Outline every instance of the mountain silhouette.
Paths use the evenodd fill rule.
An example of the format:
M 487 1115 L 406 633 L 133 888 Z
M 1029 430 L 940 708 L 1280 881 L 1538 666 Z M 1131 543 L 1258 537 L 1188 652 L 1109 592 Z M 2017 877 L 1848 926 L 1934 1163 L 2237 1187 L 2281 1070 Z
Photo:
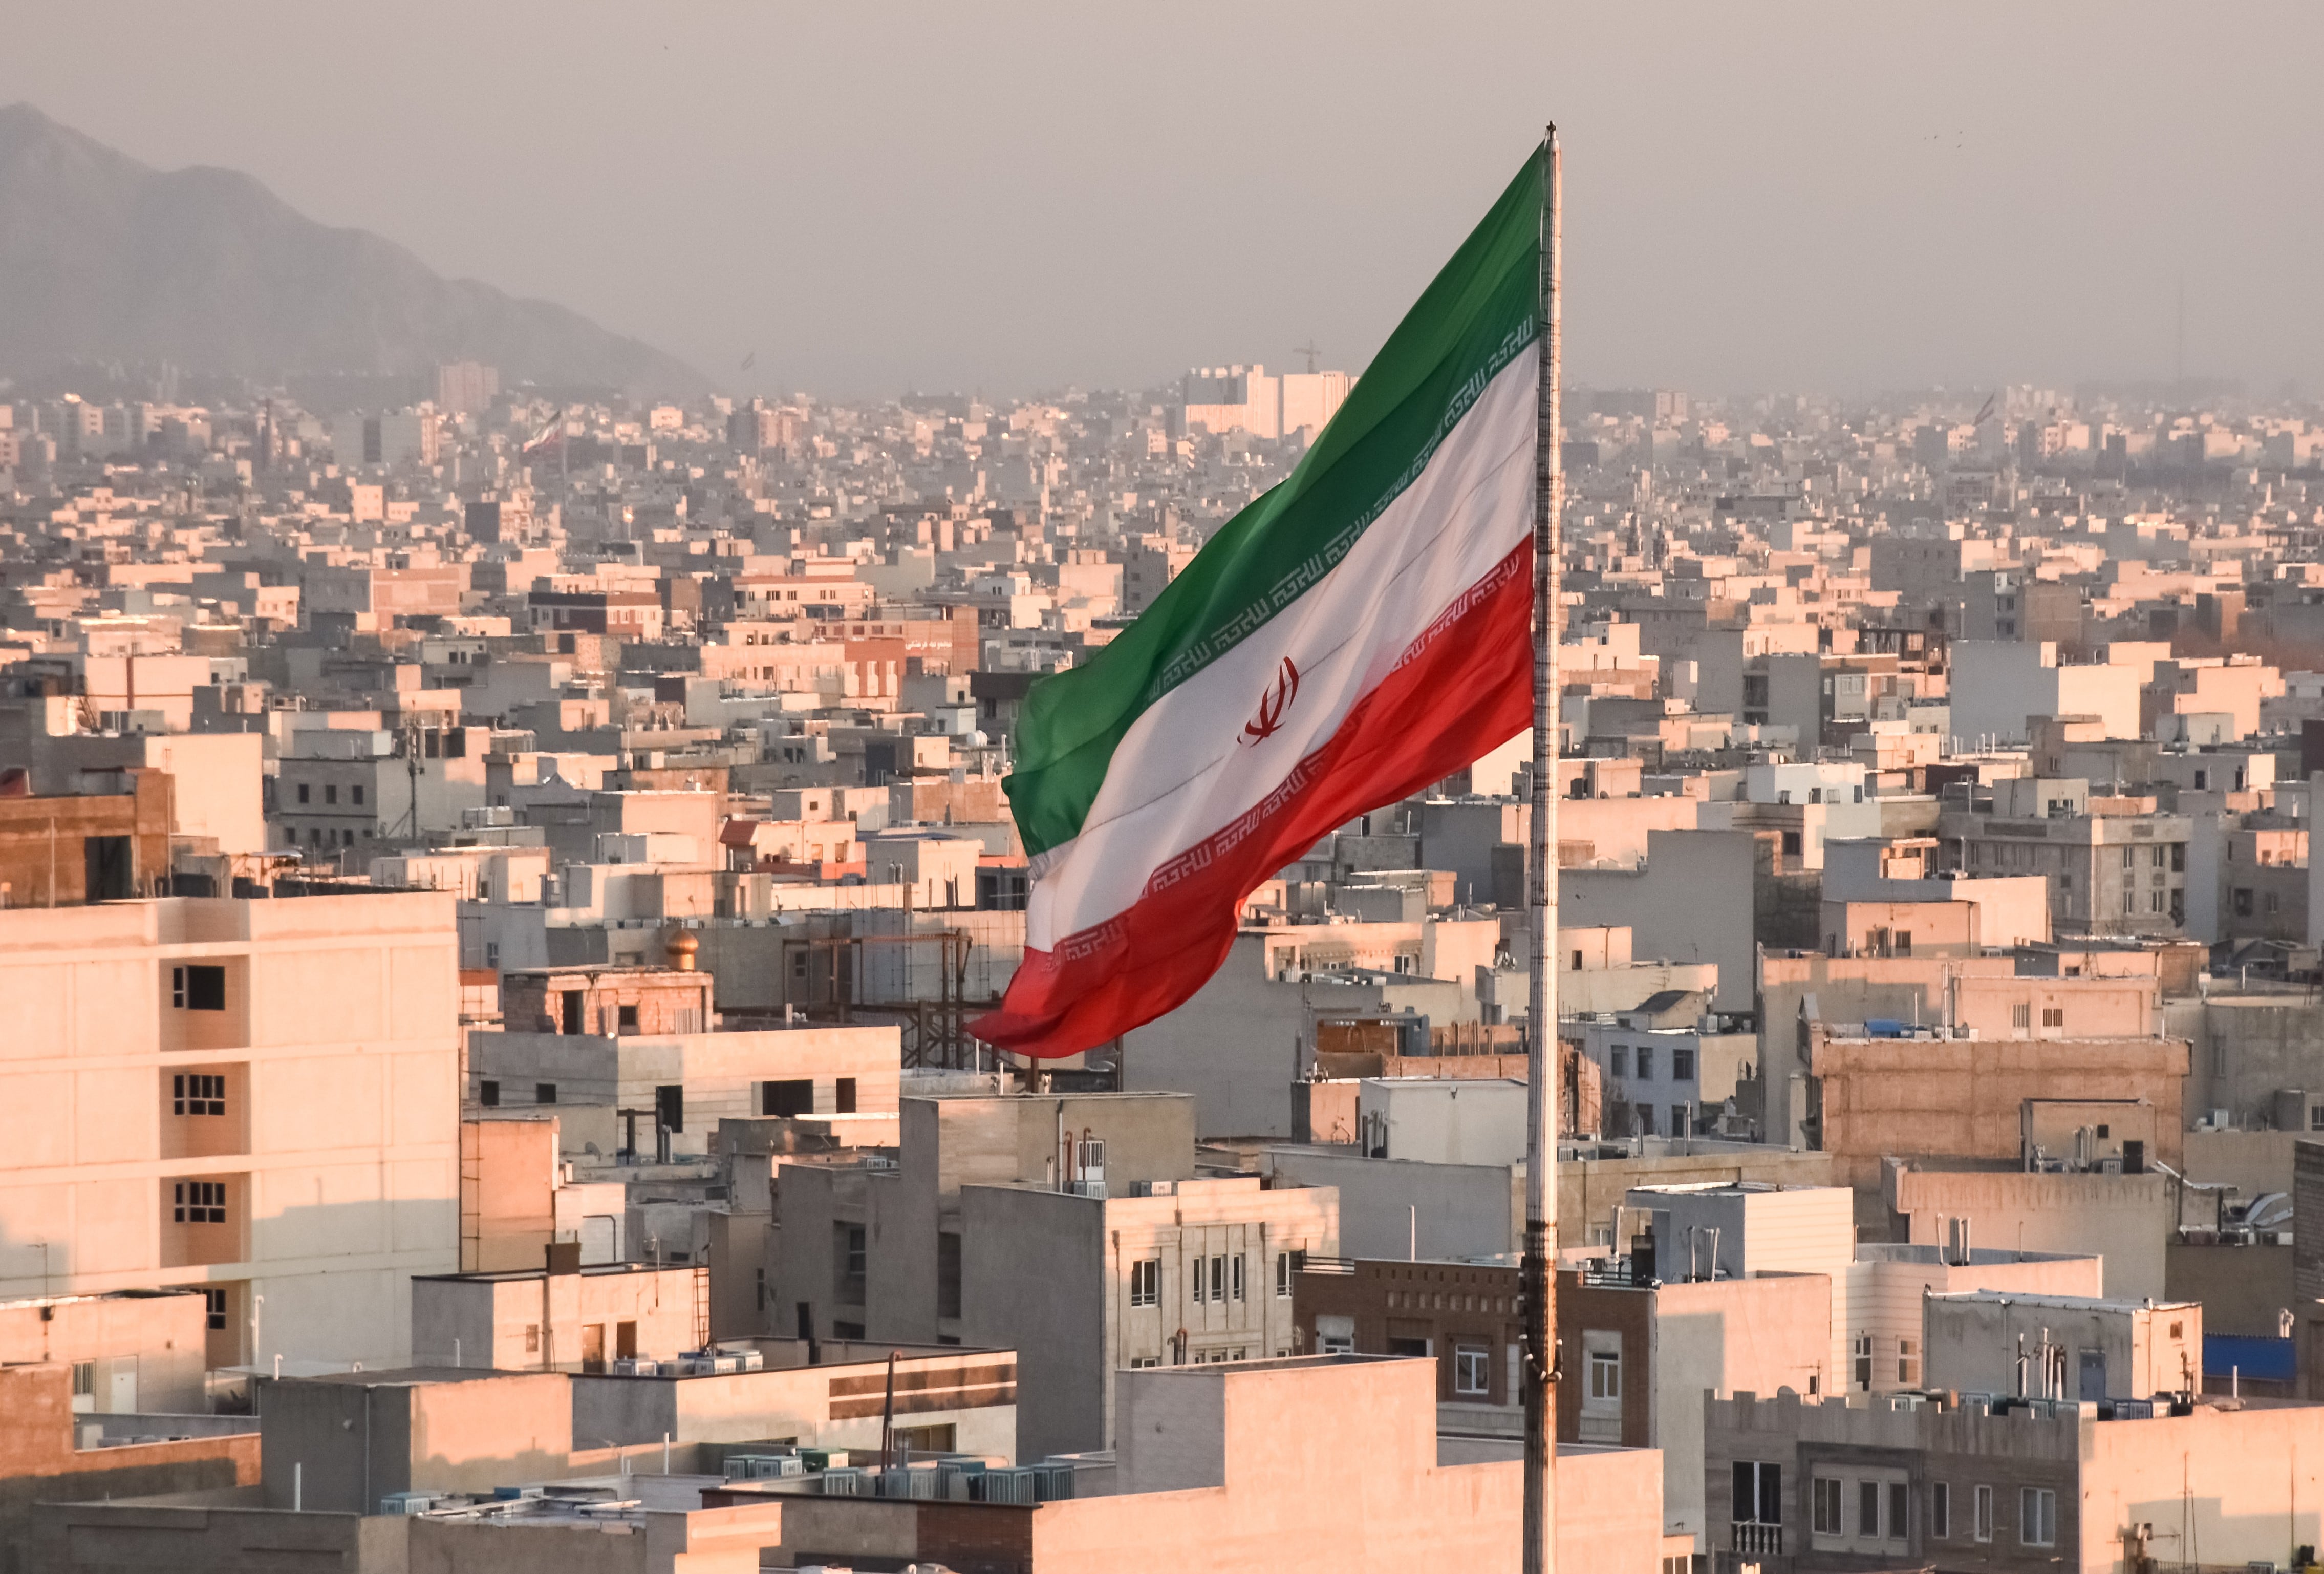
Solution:
M 305 218 L 246 173 L 203 166 L 159 171 L 20 104 L 0 106 L 0 373 L 21 375 L 85 362 L 171 363 L 186 369 L 265 379 L 325 374 L 374 376 L 424 374 L 441 362 L 473 358 L 499 367 L 503 382 L 614 388 L 678 396 L 706 391 L 708 380 L 678 359 L 550 302 L 519 299 L 476 281 L 442 278 L 401 247 L 365 231 L 329 227 Z

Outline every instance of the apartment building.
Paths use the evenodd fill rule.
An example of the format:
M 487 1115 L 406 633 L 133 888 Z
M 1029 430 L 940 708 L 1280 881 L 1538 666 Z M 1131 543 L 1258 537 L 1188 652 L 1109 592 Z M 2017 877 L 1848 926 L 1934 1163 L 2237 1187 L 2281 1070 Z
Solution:
M 272 1359 L 393 1360 L 409 1347 L 409 1279 L 457 1267 L 458 1026 L 452 898 L 428 893 L 250 901 L 180 897 L 0 915 L 0 1298 L 91 1294 L 136 1288 L 192 1287 L 206 1296 L 205 1363 L 211 1367 Z

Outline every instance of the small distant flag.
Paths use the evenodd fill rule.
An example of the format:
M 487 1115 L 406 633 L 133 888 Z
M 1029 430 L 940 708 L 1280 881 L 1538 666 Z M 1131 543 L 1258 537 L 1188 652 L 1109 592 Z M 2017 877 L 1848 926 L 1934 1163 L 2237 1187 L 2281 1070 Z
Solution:
M 742 362 L 740 369 L 745 371 L 752 369 L 755 363 L 755 348 L 745 355 Z
M 521 454 L 529 456 L 561 442 L 565 433 L 566 413 L 560 410 L 556 416 L 521 449 Z

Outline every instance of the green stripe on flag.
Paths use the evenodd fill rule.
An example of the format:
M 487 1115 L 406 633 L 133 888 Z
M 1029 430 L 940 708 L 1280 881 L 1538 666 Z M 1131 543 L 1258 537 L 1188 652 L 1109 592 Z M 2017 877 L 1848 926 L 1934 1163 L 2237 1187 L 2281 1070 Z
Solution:
M 1404 318 L 1290 477 L 1251 503 L 1219 531 L 1145 614 L 1085 663 L 1034 684 L 1019 715 L 1015 770 L 1004 783 L 1026 849 L 1035 856 L 1077 836 L 1121 739 L 1146 708 L 1279 614 L 1331 571 L 1381 512 L 1409 486 L 1495 375 L 1533 343 L 1536 336 L 1541 175 L 1536 153 Z

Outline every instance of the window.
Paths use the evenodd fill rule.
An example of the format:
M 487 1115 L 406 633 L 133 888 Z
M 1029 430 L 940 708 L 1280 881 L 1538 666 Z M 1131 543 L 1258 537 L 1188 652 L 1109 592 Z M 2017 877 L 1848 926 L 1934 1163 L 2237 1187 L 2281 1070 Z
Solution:
M 1815 1534 L 1835 1536 L 1842 1534 L 1841 1482 L 1836 1478 L 1818 1477 L 1812 1481 L 1812 1530 Z
M 1595 1349 L 1588 1352 L 1587 1396 L 1594 1401 L 1618 1402 L 1621 1396 L 1621 1357 L 1618 1350 Z
M 222 1287 L 203 1289 L 206 1304 L 206 1328 L 211 1331 L 223 1331 L 227 1326 L 227 1291 Z
M 1651 1045 L 1639 1045 L 1637 1050 L 1637 1073 L 1639 1079 L 1646 1080 L 1654 1079 L 1654 1051 Z
M 1691 1134 L 1692 1126 L 1692 1106 L 1683 1104 L 1671 1106 L 1669 1134 L 1674 1136 L 1684 1136 Z
M 1144 1357 L 1133 1357 L 1129 1364 L 1132 1369 L 1143 1369 L 1157 1367 L 1159 1364 L 1158 1357 L 1148 1356 Z
M 1226 1258 L 1222 1255 L 1211 1257 L 1209 1280 L 1210 1289 L 1210 1297 L 1213 1301 L 1223 1301 L 1226 1298 Z
M 225 1116 L 225 1078 L 221 1075 L 201 1074 L 182 1074 L 173 1077 L 173 1113 L 178 1116 Z
M 93 1400 L 95 1393 L 95 1364 L 93 1360 L 73 1362 L 71 1370 L 72 1395 L 73 1399 L 89 1398 Z
M 835 1299 L 843 1304 L 862 1306 L 865 1298 L 866 1256 L 866 1229 L 864 1226 L 835 1222 L 833 1227 L 834 1243 Z
M 297 785 L 296 793 L 296 800 L 299 803 L 305 804 L 310 802 L 310 788 L 309 783 L 301 782 Z
M 2027 1030 L 2031 1025 L 2031 1004 L 2020 1003 L 2012 1005 L 2012 1024 L 2014 1029 Z
M 1672 1077 L 1675 1081 L 1692 1081 L 1695 1077 L 1695 1051 L 1688 1049 L 1674 1049 L 1672 1060 Z
M 1931 1522 L 1929 1533 L 1932 1538 L 1944 1539 L 1950 1537 L 1950 1484 L 1939 1482 L 1932 1485 L 1931 1490 Z
M 2166 862 L 2166 847 L 2159 844 L 2151 847 L 2151 866 L 2157 869 L 2164 868 Z
M 2161 889 L 2149 892 L 2149 905 L 2151 913 L 2159 914 L 2164 911 L 2164 893 Z M 2276 910 L 2277 897 L 2272 893 L 2267 898 L 2267 910 L 2272 913 Z
M 325 803 L 329 804 L 337 804 L 338 798 L 338 787 L 335 784 L 325 784 Z
M 2135 912 L 2135 894 L 2134 891 L 2125 889 L 2121 900 L 2121 910 L 2124 915 L 2129 915 Z
M 1885 1532 L 1886 1539 L 1895 1541 L 1906 1540 L 1909 1535 L 1909 1515 L 1910 1490 L 1907 1482 L 1897 1481 L 1888 1484 L 1888 1515 Z
M 364 803 L 364 787 L 360 784 L 352 785 L 351 792 L 353 804 L 361 805 Z
M 172 1005 L 183 1009 L 214 1011 L 225 1011 L 225 968 L 221 966 L 188 965 L 172 968 Z
M 1921 1380 L 1921 1359 L 1918 1338 L 1914 1337 L 1899 1337 L 1898 1344 L 1897 1380 L 1900 1385 L 1909 1388 L 1918 1387 Z
M 498 1107 L 500 1101 L 500 1087 L 497 1079 L 484 1079 L 479 1082 L 479 1105 L 484 1107 Z
M 623 1005 L 617 1007 L 617 1027 L 621 1033 L 635 1033 L 639 1027 L 639 1007 L 634 1005 Z
M 1771 1462 L 1737 1461 L 1733 1467 L 1732 1519 L 1736 1523 L 1781 1524 L 1781 1466 Z
M 835 1114 L 852 1114 L 857 1111 L 857 1079 L 853 1078 L 841 1078 L 835 1080 Z
M 1980 1542 L 1990 1542 L 1994 1538 L 1994 1490 L 1991 1486 L 1979 1485 L 1975 1488 L 1973 1507 L 1974 1520 L 1973 1532 L 1975 1540 Z
M 1880 1536 L 1879 1514 L 1882 1494 L 1880 1483 L 1870 1481 L 1858 1483 L 1858 1522 L 1857 1533 L 1859 1538 L 1875 1539 Z
M 2121 849 L 2121 867 L 2126 871 L 2135 869 L 2135 847 L 2126 847 Z
M 1617 1078 L 1626 1078 L 1628 1074 L 1628 1046 L 1617 1044 L 1611 1047 L 1609 1052 L 1610 1075 Z
M 963 1314 L 962 1236 L 956 1232 L 940 1232 L 937 1244 L 936 1312 L 939 1319 L 959 1319 Z
M 1860 1391 L 1869 1391 L 1872 1380 L 1872 1335 L 1866 1334 L 1856 1336 L 1853 1340 L 1853 1367 L 1855 1386 Z
M 1160 1263 L 1158 1259 L 1145 1259 L 1132 1263 L 1130 1269 L 1130 1290 L 1131 1307 L 1156 1306 L 1158 1302 L 1158 1283 Z
M 1276 1265 L 1276 1296 L 1279 1299 L 1291 1299 L 1294 1274 L 1304 1268 L 1305 1253 L 1302 1251 L 1287 1251 L 1277 1254 Z
M 536 1083 L 536 1105 L 553 1105 L 558 1102 L 556 1083 L 549 1082 Z
M 2042 1014 L 2042 1026 L 2046 1029 L 2063 1029 L 2063 1007 L 2043 1007 Z
M 1654 1106 L 1649 1105 L 1639 1105 L 1633 1111 L 1637 1135 L 1655 1135 L 1655 1120 Z
M 2253 891 L 2249 888 L 2237 887 L 2233 889 L 2233 904 L 2235 914 L 2240 917 L 2253 916 L 2254 909 Z
M 538 1354 L 540 1349 L 540 1328 L 538 1323 L 525 1325 L 524 1334 L 524 1350 L 530 1354 Z
M 1577 949 L 1571 953 L 1571 970 L 1578 972 L 1583 970 L 1583 951 Z
M 1237 1301 L 1244 1301 L 1244 1258 L 1239 1254 L 1229 1259 L 1231 1267 L 1231 1298 Z
M 2020 1519 L 2018 1537 L 2021 1546 L 2051 1547 L 2055 1542 L 2056 1494 L 2053 1490 L 2025 1487 L 2020 1490 Z
M 796 1117 L 813 1114 L 813 1086 L 812 1079 L 793 1079 L 769 1081 L 761 1084 L 761 1114 L 768 1116 Z
M 181 1181 L 174 1183 L 174 1222 L 201 1224 L 224 1224 L 226 1220 L 226 1185 L 221 1181 Z
M 1456 1394 L 1480 1396 L 1489 1393 L 1489 1357 L 1486 1346 L 1462 1344 L 1455 1347 L 1453 1367 L 1453 1389 Z

